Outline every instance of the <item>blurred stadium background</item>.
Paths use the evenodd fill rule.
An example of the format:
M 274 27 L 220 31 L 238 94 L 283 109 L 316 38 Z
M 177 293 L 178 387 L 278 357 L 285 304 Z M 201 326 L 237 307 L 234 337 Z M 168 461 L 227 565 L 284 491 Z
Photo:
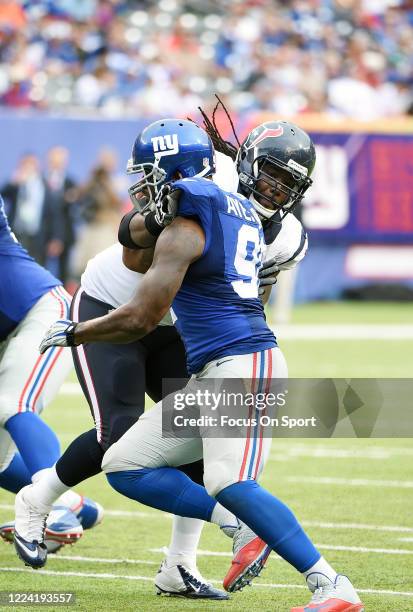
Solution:
M 37 259 L 60 276 L 73 291 L 88 258 L 115 241 L 120 214 L 128 208 L 125 169 L 133 140 L 143 125 L 162 116 L 189 116 L 199 121 L 198 105 L 211 113 L 216 92 L 230 110 L 240 140 L 256 124 L 276 117 L 292 120 L 308 131 L 316 143 L 318 158 L 313 187 L 298 213 L 308 232 L 311 248 L 297 271 L 281 275 L 268 315 L 287 357 L 292 377 L 412 377 L 413 348 L 413 2 L 409 0 L 297 0 L 201 1 L 52 0 L 0 1 L 0 130 L 2 146 L 0 185 L 14 231 Z M 412 443 L 408 440 L 283 441 L 275 450 L 265 478 L 269 488 L 290 502 L 334 560 L 365 592 L 370 611 L 413 610 L 411 495 Z M 121 609 L 163 609 L 163 604 L 150 598 L 147 584 L 162 556 L 152 550 L 167 543 L 168 524 L 152 513 L 156 534 L 135 514 L 137 506 L 117 496 L 96 478 L 87 490 L 110 508 L 106 524 L 48 567 L 47 579 L 14 573 L 20 567 L 7 547 L 0 547 L 1 570 L 10 569 L 3 584 L 17 588 L 75 589 L 82 597 L 81 609 Z M 259 592 L 239 596 L 230 609 L 286 609 L 305 594 L 291 570 L 274 562 Z M 46 415 L 65 444 L 90 425 L 88 413 L 73 378 Z M 228 560 L 205 553 L 199 567 L 214 579 L 222 574 Z M 229 548 L 208 528 L 202 546 L 208 550 L 224 551 Z M 12 496 L 0 492 L 0 517 L 10 519 Z M 216 120 L 225 137 L 233 137 L 227 118 L 220 112 Z M 170 609 L 192 608 L 190 602 L 164 605 Z M 318 477 L 330 477 L 330 487 Z M 300 485 L 290 485 L 300 474 Z M 110 570 L 101 566 L 112 561 Z
M 313 0 L 228 2 L 91 0 L 42 0 L 16 2 L 0 1 L 0 131 L 4 145 L 0 173 L 0 185 L 15 232 L 38 259 L 70 283 L 77 280 L 89 257 L 114 240 L 119 212 L 127 206 L 125 167 L 134 137 L 148 120 L 175 114 L 199 119 L 198 105 L 211 112 L 217 92 L 231 111 L 240 140 L 256 124 L 275 117 L 289 118 L 310 132 L 316 143 L 318 156 L 313 186 L 299 214 L 309 232 L 311 248 L 297 275 L 289 279 L 297 304 L 318 300 L 354 299 L 411 300 L 413 293 L 413 173 L 411 165 L 413 134 L 413 2 L 398 0 Z M 279 290 L 279 321 L 287 320 L 292 289 Z M 226 138 L 233 138 L 229 124 L 222 112 L 216 119 Z

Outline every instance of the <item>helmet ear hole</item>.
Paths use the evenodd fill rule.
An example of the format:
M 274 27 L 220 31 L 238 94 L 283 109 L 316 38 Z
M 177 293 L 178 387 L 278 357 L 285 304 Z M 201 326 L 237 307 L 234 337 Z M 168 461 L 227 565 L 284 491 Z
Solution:
M 244 160 L 247 154 L 246 151 L 242 151 L 241 155 L 241 159 Z

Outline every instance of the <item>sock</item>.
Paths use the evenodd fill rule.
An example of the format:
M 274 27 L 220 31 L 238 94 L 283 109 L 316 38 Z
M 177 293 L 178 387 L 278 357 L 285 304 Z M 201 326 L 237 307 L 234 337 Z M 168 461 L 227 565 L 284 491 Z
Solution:
M 5 427 L 15 443 L 26 466 L 31 476 L 40 470 L 54 465 L 60 455 L 60 446 L 56 435 L 44 421 L 42 421 L 38 415 L 32 412 L 23 412 L 13 416 L 6 421 Z
M 210 522 L 215 524 L 219 526 L 220 528 L 227 536 L 232 538 L 236 529 L 239 527 L 239 522 L 235 516 L 232 513 L 219 503 L 217 502 L 212 513 L 211 517 Z
M 112 487 L 125 496 L 151 507 L 178 515 L 209 521 L 216 501 L 208 495 L 204 487 L 194 483 L 182 472 L 175 468 L 163 467 L 161 468 L 146 468 L 142 469 L 108 473 L 107 478 Z
M 79 511 L 83 504 L 83 499 L 82 495 L 81 495 L 76 492 L 72 490 L 67 490 L 55 500 L 55 504 L 67 507 L 76 514 L 77 511 Z
M 41 478 L 38 478 L 26 492 L 25 490 L 25 499 L 35 507 L 39 507 L 43 510 L 47 507 L 49 510 L 57 498 L 66 491 L 69 489 L 59 478 L 54 467 L 53 467 L 48 470 L 45 470 Z
M 68 447 L 56 463 L 56 472 L 61 482 L 65 484 L 69 487 L 75 486 L 88 478 L 101 472 L 101 464 L 104 452 L 97 440 L 96 429 L 91 429 L 77 437 Z
M 34 483 L 39 480 L 46 474 L 49 472 L 47 471 L 51 468 L 44 468 L 33 474 L 31 479 L 32 483 Z
M 317 562 L 321 556 L 306 534 L 289 508 L 282 502 L 273 496 L 254 481 L 242 481 L 231 485 L 220 491 L 216 497 L 220 503 L 230 510 L 274 550 L 301 573 L 305 572 Z
M 336 580 L 337 574 L 335 571 L 322 556 L 317 562 L 306 571 L 302 572 L 305 579 L 310 573 L 320 573 L 327 577 L 333 582 Z
M 174 516 L 173 521 L 171 539 L 166 559 L 168 567 L 179 564 L 183 564 L 191 568 L 196 568 L 196 554 L 202 530 L 204 525 L 204 521 L 197 519 Z
M 15 453 L 7 468 L 0 472 L 0 487 L 16 494 L 20 489 L 29 484 L 31 481 L 30 475 L 19 453 Z

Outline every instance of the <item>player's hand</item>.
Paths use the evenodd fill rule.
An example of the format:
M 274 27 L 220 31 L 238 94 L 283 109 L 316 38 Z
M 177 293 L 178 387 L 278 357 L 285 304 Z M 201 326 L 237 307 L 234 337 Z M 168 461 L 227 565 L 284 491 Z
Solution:
M 258 295 L 260 296 L 264 294 L 266 289 L 268 286 L 272 286 L 276 284 L 278 279 L 275 277 L 269 277 L 265 278 L 260 278 L 259 281 Z
M 65 320 L 59 320 L 50 326 L 45 335 L 39 347 L 40 354 L 42 354 L 49 348 L 53 346 L 60 346 L 62 347 L 75 346 L 74 337 L 74 333 L 77 325 L 78 324 L 72 321 L 63 319 Z
M 276 262 L 276 258 L 272 258 L 264 262 L 263 263 L 262 267 L 259 272 L 259 278 L 262 279 L 270 277 L 275 277 L 278 273 L 280 270 Z M 273 283 L 266 283 L 269 284 L 275 284 Z
M 271 286 L 276 284 L 279 271 L 275 258 L 265 261 L 258 275 L 259 277 L 259 286 L 258 293 L 260 296 L 264 294 L 267 287 Z
M 161 189 L 155 199 L 155 219 L 159 226 L 165 227 L 171 223 L 177 215 L 180 193 L 180 189 L 174 189 L 173 185 L 169 184 L 165 184 Z

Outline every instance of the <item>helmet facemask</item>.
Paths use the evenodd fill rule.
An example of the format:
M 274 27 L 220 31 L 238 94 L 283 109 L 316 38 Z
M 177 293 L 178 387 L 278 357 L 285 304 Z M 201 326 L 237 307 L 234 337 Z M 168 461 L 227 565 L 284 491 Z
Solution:
M 240 182 L 246 191 L 245 195 L 250 199 L 259 215 L 266 220 L 272 218 L 277 212 L 281 212 L 281 220 L 301 201 L 306 191 L 311 185 L 312 181 L 307 175 L 307 169 L 291 159 L 286 163 L 270 155 L 257 157 L 251 164 L 252 174 L 241 172 L 239 176 Z
M 155 163 L 150 163 L 134 164 L 132 158 L 128 160 L 127 170 L 127 174 L 138 174 L 138 180 L 128 188 L 128 192 L 133 205 L 138 210 L 142 213 L 148 210 L 154 202 L 160 188 L 166 180 L 167 175 L 166 171 L 158 166 L 159 159 L 155 158 Z M 138 194 L 144 195 L 146 197 L 138 197 Z

